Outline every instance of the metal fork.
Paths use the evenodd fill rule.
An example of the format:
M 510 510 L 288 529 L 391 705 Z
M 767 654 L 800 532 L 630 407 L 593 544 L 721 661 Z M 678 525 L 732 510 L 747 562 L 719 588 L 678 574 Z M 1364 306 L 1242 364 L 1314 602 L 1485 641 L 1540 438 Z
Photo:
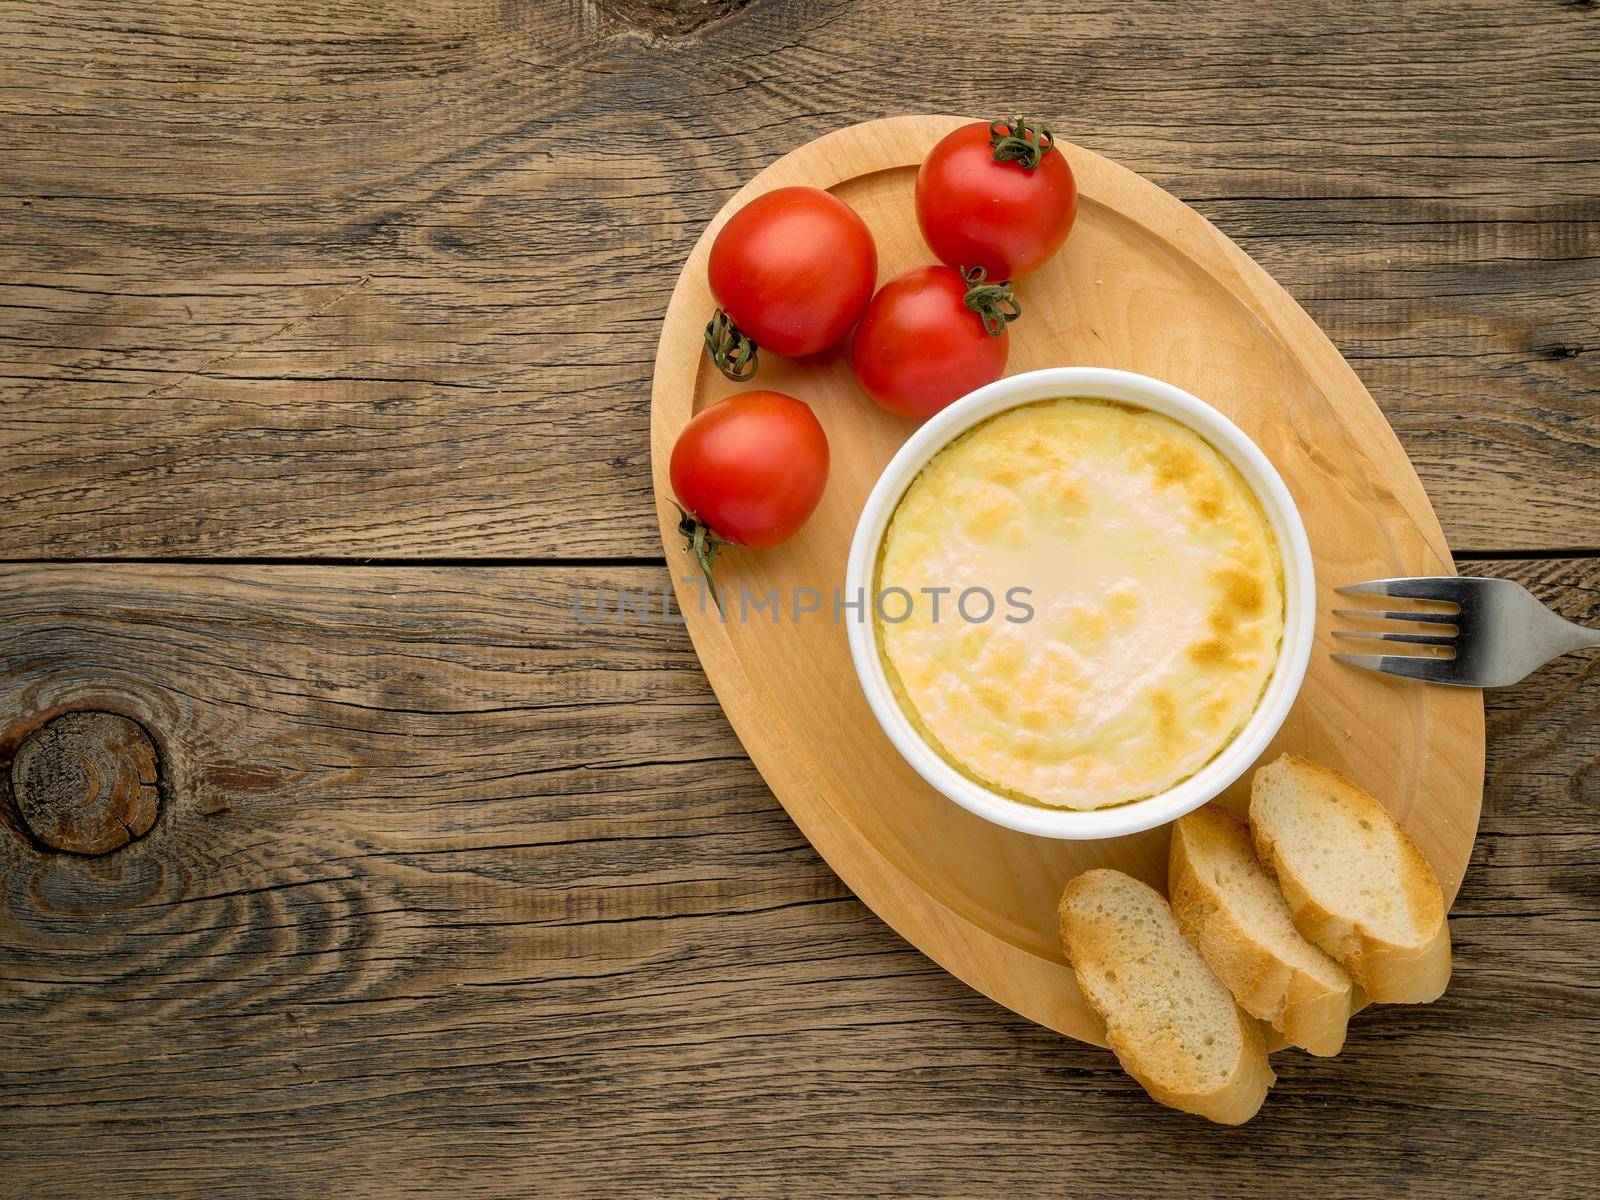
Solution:
M 1337 588 L 1341 594 L 1392 597 L 1453 605 L 1454 611 L 1426 608 L 1380 609 L 1335 609 L 1333 615 L 1423 623 L 1434 627 L 1428 632 L 1334 631 L 1334 637 L 1395 642 L 1451 649 L 1453 657 L 1335 653 L 1333 659 L 1375 671 L 1428 682 L 1471 687 L 1498 687 L 1516 683 L 1553 658 L 1578 650 L 1600 647 L 1600 632 L 1561 618 L 1520 585 L 1506 579 L 1452 576 L 1384 579 Z

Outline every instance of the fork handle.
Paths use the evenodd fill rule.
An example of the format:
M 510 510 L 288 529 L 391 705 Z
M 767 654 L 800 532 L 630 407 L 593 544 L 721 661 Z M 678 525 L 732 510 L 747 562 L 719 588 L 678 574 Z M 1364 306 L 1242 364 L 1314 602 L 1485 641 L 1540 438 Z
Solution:
M 1570 653 L 1577 650 L 1600 648 L 1600 629 L 1592 628 L 1563 619 L 1570 636 L 1571 644 L 1563 653 Z

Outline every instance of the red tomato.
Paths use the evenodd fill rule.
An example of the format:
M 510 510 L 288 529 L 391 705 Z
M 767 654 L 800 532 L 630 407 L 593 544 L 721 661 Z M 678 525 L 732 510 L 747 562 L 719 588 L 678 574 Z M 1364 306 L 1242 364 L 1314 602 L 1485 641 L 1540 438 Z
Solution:
M 937 258 L 961 270 L 981 265 L 993 279 L 1010 281 L 1036 269 L 1058 250 L 1073 226 L 1077 204 L 1077 188 L 1064 154 L 1052 146 L 1048 130 L 1036 130 L 1019 118 L 1010 121 L 964 125 L 941 139 L 919 168 L 915 189 L 915 208 L 921 233 Z
M 901 416 L 924 419 L 976 388 L 1000 378 L 1008 359 L 1009 338 L 1004 325 L 1018 314 L 1008 288 L 984 284 L 978 272 L 971 282 L 948 266 L 927 266 L 910 271 L 886 283 L 872 300 L 857 327 L 852 347 L 852 366 L 863 389 L 881 406 Z M 966 303 L 971 294 L 980 308 L 991 308 L 990 322 Z
M 787 357 L 817 353 L 844 339 L 872 295 L 877 264 L 875 244 L 864 222 L 850 207 L 827 192 L 811 187 L 786 187 L 758 196 L 733 215 L 716 237 L 709 258 L 709 281 L 713 296 L 736 328 L 728 341 L 742 333 L 745 343 L 734 342 L 724 365 L 713 343 L 723 337 L 714 318 L 706 337 L 720 369 L 733 378 L 746 378 L 756 370 L 753 355 L 741 360 L 737 352 L 749 344 Z
M 680 434 L 671 454 L 669 473 L 673 489 L 681 505 L 719 540 L 761 550 L 786 540 L 802 526 L 816 508 L 826 484 L 830 457 L 825 433 L 809 406 L 793 397 L 773 391 L 752 391 L 727 398 L 694 417 Z

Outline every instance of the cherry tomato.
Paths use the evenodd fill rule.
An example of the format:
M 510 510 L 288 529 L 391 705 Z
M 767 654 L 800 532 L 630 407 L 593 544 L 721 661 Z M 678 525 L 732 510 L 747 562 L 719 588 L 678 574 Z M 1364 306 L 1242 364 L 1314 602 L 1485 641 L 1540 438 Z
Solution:
M 1074 224 L 1078 193 L 1070 167 L 1046 129 L 1037 129 L 1021 118 L 988 124 L 974 123 L 960 127 L 938 142 L 920 167 L 915 186 L 915 208 L 921 233 L 937 258 L 961 270 L 981 265 L 993 280 L 1017 279 L 1040 266 L 1060 248 Z
M 914 269 L 886 283 L 872 300 L 857 327 L 852 347 L 851 363 L 862 388 L 881 406 L 901 416 L 924 419 L 976 388 L 1000 378 L 1008 358 L 1009 338 L 1004 325 L 1019 314 L 1008 285 L 985 285 L 980 268 L 967 277 L 949 267 L 936 265 Z
M 802 356 L 822 351 L 844 339 L 872 295 L 878 261 L 872 236 L 855 210 L 825 191 L 809 187 L 784 187 L 755 198 L 732 216 L 713 242 L 708 269 L 710 288 L 721 310 L 707 328 L 707 344 L 717 365 L 729 378 L 744 379 L 756 372 L 756 347 L 784 356 Z
M 693 417 L 674 444 L 668 472 L 680 505 L 719 543 L 761 550 L 788 539 L 806 522 L 818 504 L 828 477 L 829 451 L 825 433 L 808 405 L 790 396 L 772 391 L 752 391 L 727 398 Z M 685 528 L 685 535 L 693 537 L 694 529 Z

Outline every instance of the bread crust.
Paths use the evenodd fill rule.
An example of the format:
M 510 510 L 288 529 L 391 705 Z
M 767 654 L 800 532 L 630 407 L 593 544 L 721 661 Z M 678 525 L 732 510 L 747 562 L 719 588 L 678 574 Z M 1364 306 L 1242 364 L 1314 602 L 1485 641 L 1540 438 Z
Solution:
M 1158 1102 L 1221 1124 L 1236 1125 L 1250 1120 L 1260 1108 L 1276 1077 L 1270 1068 L 1260 1024 L 1230 1001 L 1231 1015 L 1238 1025 L 1240 1050 L 1230 1073 L 1220 1086 L 1206 1090 L 1175 1088 L 1162 1083 L 1154 1075 L 1155 1064 L 1148 1050 L 1121 1023 L 1114 1005 L 1099 1000 L 1087 986 L 1082 989 L 1085 1000 L 1107 1026 L 1107 1042 L 1125 1071 Z M 1079 921 L 1071 907 L 1073 899 L 1104 885 L 1108 876 L 1147 890 L 1170 915 L 1164 900 L 1145 884 L 1113 870 L 1096 869 L 1074 878 L 1064 891 L 1058 909 L 1062 946 L 1074 969 L 1099 964 L 1109 949 L 1097 932 Z M 1174 933 L 1181 937 L 1174 921 Z
M 1169 861 L 1169 892 L 1172 910 L 1181 930 L 1198 949 L 1244 1010 L 1274 1027 L 1290 1043 L 1318 1056 L 1334 1056 L 1343 1047 L 1351 1004 L 1350 979 L 1335 962 L 1326 964 L 1336 981 L 1331 984 L 1285 958 L 1251 932 L 1229 896 L 1219 889 L 1201 865 L 1207 850 L 1225 838 L 1235 840 L 1253 862 L 1254 856 L 1247 827 L 1222 811 L 1208 807 L 1185 816 L 1174 825 Z
M 1276 876 L 1298 930 L 1343 965 L 1374 1003 L 1427 1003 L 1440 997 L 1448 983 L 1451 967 L 1449 931 L 1438 881 L 1427 859 L 1384 807 L 1355 783 L 1324 766 L 1286 754 L 1269 767 L 1258 770 L 1252 782 L 1251 831 L 1259 860 Z M 1293 782 L 1322 789 L 1368 818 L 1385 821 L 1397 833 L 1404 887 L 1419 908 L 1438 912 L 1436 926 L 1419 931 L 1418 939 L 1393 942 L 1365 927 L 1357 914 L 1339 912 L 1334 898 L 1315 894 L 1312 882 L 1294 870 L 1292 859 L 1278 844 L 1279 833 L 1264 815 L 1262 802 L 1269 789 L 1292 777 Z

